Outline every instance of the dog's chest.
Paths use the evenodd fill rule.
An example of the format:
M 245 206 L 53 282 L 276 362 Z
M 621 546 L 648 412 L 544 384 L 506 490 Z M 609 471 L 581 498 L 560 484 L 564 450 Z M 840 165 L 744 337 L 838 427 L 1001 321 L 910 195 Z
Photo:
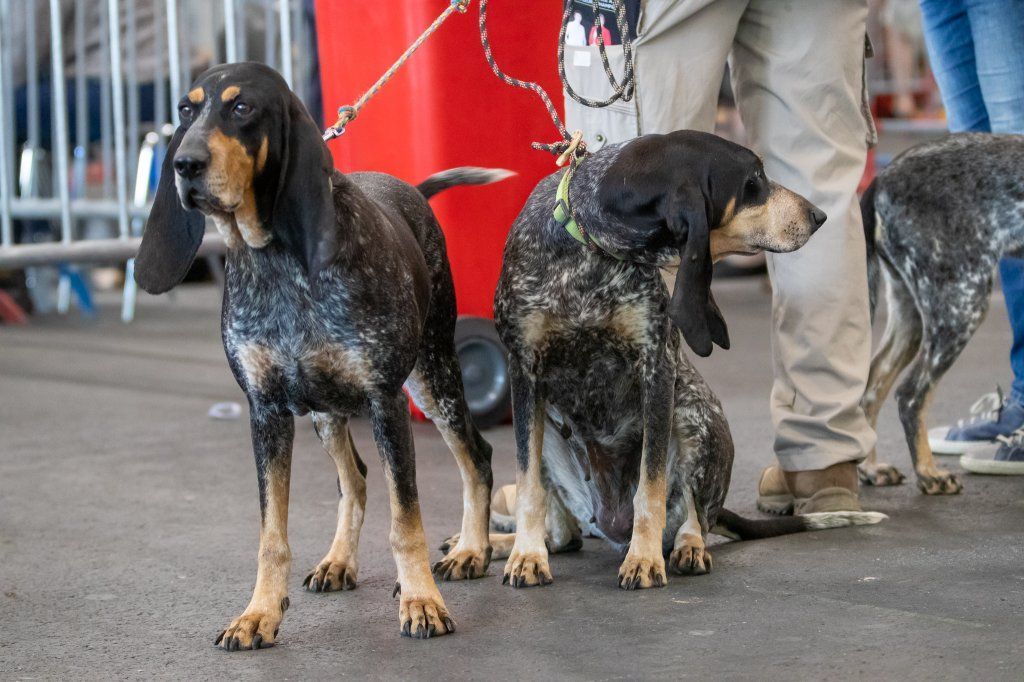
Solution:
M 303 283 L 283 283 L 272 291 L 235 293 L 224 314 L 223 327 L 224 343 L 237 379 L 251 399 L 283 406 L 298 414 L 327 409 L 357 410 L 369 390 L 378 383 L 377 363 L 373 362 L 377 336 L 370 327 L 357 325 L 350 319 L 349 307 L 342 291 L 318 300 L 312 297 Z

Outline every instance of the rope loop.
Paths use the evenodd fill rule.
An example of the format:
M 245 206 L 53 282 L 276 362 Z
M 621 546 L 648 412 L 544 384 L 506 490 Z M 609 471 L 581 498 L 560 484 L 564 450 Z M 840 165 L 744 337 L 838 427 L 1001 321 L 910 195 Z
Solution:
M 607 55 L 602 31 L 596 31 L 598 50 L 613 93 L 608 99 L 601 101 L 592 100 L 581 96 L 572 88 L 565 73 L 564 57 L 566 29 L 572 14 L 573 0 L 564 0 L 562 23 L 559 35 L 558 58 L 560 79 L 567 94 L 579 103 L 592 108 L 606 107 L 617 101 L 630 102 L 635 92 L 635 81 L 632 44 L 623 0 L 615 0 L 616 18 L 622 40 L 625 68 L 621 82 L 614 75 Z M 520 80 L 505 73 L 496 62 L 491 49 L 487 26 L 487 12 L 488 0 L 479 0 L 479 27 L 482 44 L 487 62 L 496 76 L 508 85 L 533 91 L 539 96 L 563 139 L 558 142 L 548 144 L 536 142 L 531 145 L 534 149 L 547 151 L 559 157 L 556 162 L 560 167 L 570 160 L 573 168 L 584 159 L 588 153 L 580 130 L 570 135 L 546 91 L 538 83 Z M 600 14 L 599 0 L 591 0 L 596 23 Z

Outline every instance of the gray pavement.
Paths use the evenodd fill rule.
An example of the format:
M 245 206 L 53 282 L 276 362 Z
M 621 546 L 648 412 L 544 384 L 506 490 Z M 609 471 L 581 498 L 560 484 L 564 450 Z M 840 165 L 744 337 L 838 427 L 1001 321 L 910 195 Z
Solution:
M 966 492 L 953 498 L 924 498 L 912 485 L 864 491 L 865 505 L 892 515 L 883 525 L 716 546 L 714 574 L 692 578 L 673 576 L 665 589 L 628 593 L 614 587 L 619 556 L 596 540 L 587 540 L 581 553 L 553 557 L 554 586 L 517 591 L 500 585 L 501 562 L 482 580 L 440 586 L 460 628 L 454 636 L 422 642 L 399 638 L 383 483 L 366 423 L 355 426 L 355 441 L 370 465 L 369 499 L 360 557 L 359 589 L 347 593 L 305 594 L 299 582 L 326 550 L 333 533 L 336 497 L 333 469 L 305 419 L 299 423 L 293 468 L 290 535 L 294 559 L 291 602 L 278 645 L 270 650 L 227 654 L 213 647 L 213 637 L 246 606 L 255 575 L 259 510 L 246 421 L 214 422 L 205 416 L 211 402 L 243 399 L 227 369 L 219 339 L 219 293 L 210 286 L 183 287 L 174 299 L 143 298 L 136 323 L 121 326 L 111 304 L 99 323 L 46 317 L 23 329 L 0 327 L 0 679 L 113 678 L 233 679 L 428 678 L 615 679 L 619 678 L 776 679 L 1017 679 L 1024 675 L 1024 480 L 965 476 Z M 770 459 L 768 295 L 757 279 L 719 284 L 717 297 L 730 323 L 733 348 L 698 364 L 725 405 L 738 446 L 730 506 L 751 516 L 757 472 Z M 1008 328 L 1000 300 L 941 388 L 932 411 L 934 423 L 957 416 L 980 394 L 1007 380 Z M 457 468 L 430 424 L 415 427 L 420 488 L 426 528 L 432 546 L 457 527 L 461 509 Z M 908 456 L 891 404 L 879 429 L 882 455 L 909 471 Z M 513 441 L 508 426 L 489 432 L 498 483 L 513 480 Z

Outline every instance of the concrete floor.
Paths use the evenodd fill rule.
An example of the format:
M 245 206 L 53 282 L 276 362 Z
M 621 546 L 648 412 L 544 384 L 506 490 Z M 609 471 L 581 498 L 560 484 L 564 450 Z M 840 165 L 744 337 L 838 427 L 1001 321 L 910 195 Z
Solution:
M 387 543 L 387 509 L 379 466 L 370 466 L 369 502 L 362 544 L 359 590 L 343 593 L 305 594 L 299 582 L 325 551 L 333 533 L 336 498 L 333 469 L 304 419 L 297 435 L 291 502 L 292 602 L 276 648 L 228 654 L 212 646 L 213 637 L 247 604 L 255 573 L 258 509 L 247 422 L 211 421 L 205 413 L 212 402 L 242 398 L 225 365 L 218 333 L 219 294 L 211 287 L 184 287 L 175 300 L 143 298 L 135 324 L 122 326 L 111 304 L 98 324 L 50 317 L 25 328 L 0 330 L 0 679 L 111 678 L 476 678 L 487 677 L 601 679 L 662 677 L 792 679 L 1020 679 L 1024 656 L 1024 480 L 965 476 L 966 491 L 958 497 L 926 498 L 912 486 L 864 491 L 865 505 L 892 515 L 886 524 L 716 547 L 714 574 L 693 578 L 672 577 L 666 589 L 629 593 L 614 587 L 619 556 L 597 541 L 587 540 L 581 553 L 553 557 L 554 586 L 514 591 L 500 584 L 500 562 L 484 580 L 440 586 L 460 628 L 455 635 L 425 642 L 401 639 L 397 631 L 397 602 L 390 597 L 395 572 Z M 737 462 L 730 502 L 735 510 L 751 514 L 757 472 L 770 459 L 768 297 L 758 280 L 722 283 L 717 297 L 730 322 L 734 348 L 699 364 L 725 404 L 737 444 Z M 980 394 L 1006 378 L 1007 323 L 998 300 L 992 314 L 941 389 L 933 410 L 934 423 L 957 416 Z M 416 425 L 420 489 L 428 538 L 433 546 L 458 526 L 461 505 L 455 465 L 432 426 Z M 498 483 L 513 480 L 512 437 L 508 427 L 490 431 Z M 908 456 L 890 405 L 881 428 L 881 452 L 906 469 Z M 355 426 L 356 444 L 372 464 L 373 445 L 365 423 Z

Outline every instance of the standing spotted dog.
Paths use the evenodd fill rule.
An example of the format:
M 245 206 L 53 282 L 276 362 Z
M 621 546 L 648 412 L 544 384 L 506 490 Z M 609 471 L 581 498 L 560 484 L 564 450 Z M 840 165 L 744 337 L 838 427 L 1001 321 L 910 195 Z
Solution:
M 262 518 L 256 587 L 248 607 L 216 640 L 229 651 L 273 645 L 288 601 L 286 594 L 291 555 L 287 538 L 289 482 L 295 415 L 311 414 L 324 447 L 336 464 L 340 499 L 336 534 L 330 550 L 305 580 L 310 591 L 353 589 L 357 576 L 356 550 L 364 511 L 366 467 L 353 447 L 348 417 L 368 412 L 389 488 L 392 524 L 390 539 L 397 567 L 401 632 L 424 638 L 454 631 L 454 624 L 431 575 L 416 488 L 414 454 L 404 383 L 437 426 L 456 458 L 464 481 L 463 542 L 435 569 L 446 578 L 474 578 L 484 575 L 491 553 L 487 536 L 491 482 L 490 448 L 473 425 L 465 403 L 453 339 L 456 314 L 454 292 L 443 236 L 426 198 L 450 186 L 491 182 L 505 176 L 506 172 L 461 168 L 434 176 L 417 189 L 387 175 L 372 173 L 341 174 L 333 169 L 330 156 L 313 121 L 278 73 L 263 65 L 248 63 L 216 67 L 203 74 L 180 104 L 181 125 L 170 142 L 155 201 L 135 267 L 140 286 L 152 293 L 165 292 L 183 280 L 203 237 L 205 215 L 212 218 L 228 246 L 221 332 L 230 367 L 248 398 Z
M 731 253 L 788 252 L 803 246 L 826 216 L 802 197 L 768 180 L 758 157 L 749 150 L 712 135 L 681 130 L 668 135 L 648 135 L 623 144 L 609 145 L 587 159 L 573 176 L 553 175 L 539 183 L 509 233 L 495 304 L 497 327 L 509 351 L 518 465 L 515 534 L 492 534 L 495 557 L 506 556 L 505 581 L 516 587 L 550 583 L 548 553 L 579 549 L 583 531 L 628 550 L 618 573 L 619 586 L 630 590 L 666 584 L 666 561 L 678 573 L 704 574 L 712 568 L 705 535 L 718 523 L 718 532 L 743 539 L 878 521 L 885 517 L 876 513 L 821 513 L 769 521 L 749 521 L 723 509 L 733 462 L 733 444 L 722 406 L 684 354 L 683 339 L 700 355 L 709 355 L 713 343 L 728 349 L 727 328 L 710 290 L 713 261 Z M 674 289 L 670 296 L 659 272 L 662 266 L 679 266 Z M 448 542 L 457 549 L 459 536 Z

